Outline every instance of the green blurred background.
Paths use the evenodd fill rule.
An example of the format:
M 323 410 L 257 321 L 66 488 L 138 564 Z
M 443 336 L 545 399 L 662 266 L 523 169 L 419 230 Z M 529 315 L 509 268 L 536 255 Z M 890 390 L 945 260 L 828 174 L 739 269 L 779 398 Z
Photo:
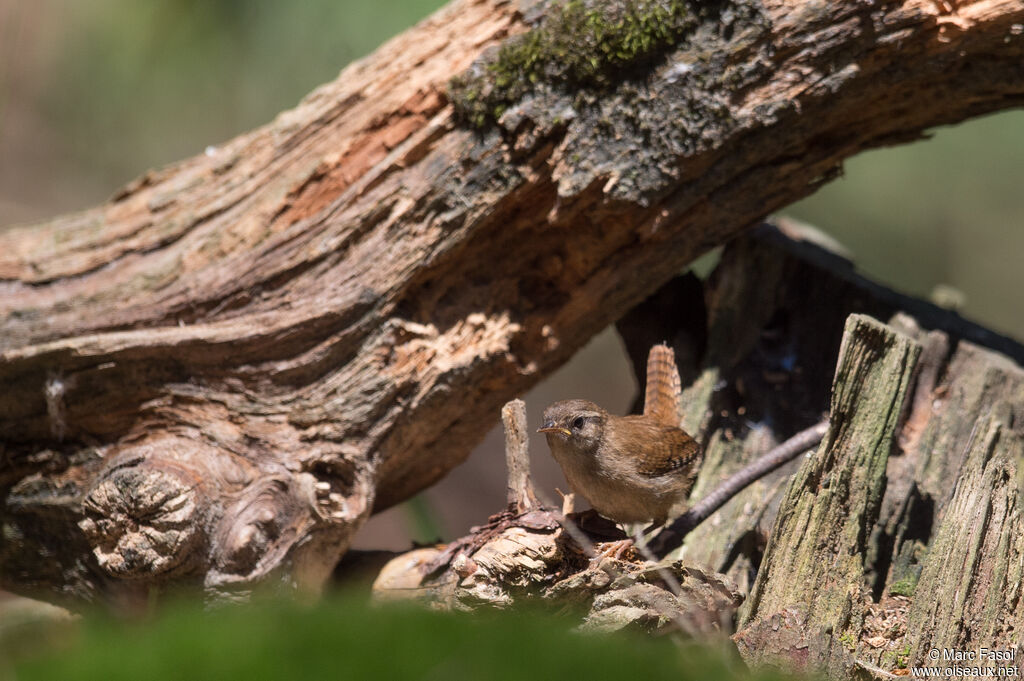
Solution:
M 272 119 L 318 85 L 334 78 L 343 66 L 426 15 L 440 4 L 437 0 L 307 0 L 295 4 L 262 0 L 0 0 L 0 226 L 38 220 L 101 202 L 119 186 L 147 169 L 189 156 Z M 851 250 L 862 269 L 884 283 L 926 297 L 940 284 L 963 292 L 963 314 L 997 330 L 1024 338 L 1024 318 L 1018 298 L 1024 286 L 1024 270 L 1018 262 L 1024 251 L 1024 112 L 1014 111 L 937 131 L 933 140 L 865 154 L 847 163 L 846 176 L 786 211 L 831 233 Z M 500 433 L 493 431 L 467 464 L 412 504 L 376 517 L 359 537 L 360 546 L 402 548 L 412 536 L 422 540 L 455 536 L 500 507 L 505 493 Z M 526 397 L 533 424 L 546 403 L 569 397 L 586 397 L 622 414 L 630 404 L 635 388 L 614 332 L 603 333 L 564 369 Z M 549 490 L 561 481 L 541 440 L 531 443 L 540 479 Z

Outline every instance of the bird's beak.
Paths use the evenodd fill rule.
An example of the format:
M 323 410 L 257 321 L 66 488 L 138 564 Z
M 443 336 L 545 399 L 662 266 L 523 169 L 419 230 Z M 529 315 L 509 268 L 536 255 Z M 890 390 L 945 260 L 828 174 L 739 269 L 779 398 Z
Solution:
M 567 436 L 571 436 L 571 431 L 562 427 L 555 426 L 553 422 L 546 422 L 542 427 L 537 430 L 538 433 L 561 433 Z

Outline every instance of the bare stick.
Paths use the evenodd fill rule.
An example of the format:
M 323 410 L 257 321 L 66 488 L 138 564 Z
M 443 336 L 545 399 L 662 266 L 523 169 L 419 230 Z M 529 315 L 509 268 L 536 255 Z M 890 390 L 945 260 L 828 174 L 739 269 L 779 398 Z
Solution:
M 653 538 L 650 547 L 656 554 L 663 555 L 681 545 L 686 535 L 747 486 L 767 474 L 819 443 L 827 431 L 829 423 L 826 419 L 817 424 L 798 433 L 742 469 L 722 483 L 715 489 Z
M 505 450 L 507 470 L 507 501 L 509 506 L 521 514 L 538 507 L 530 475 L 530 465 L 528 451 L 528 436 L 525 403 L 521 400 L 516 399 L 505 404 L 501 412 L 505 438 Z

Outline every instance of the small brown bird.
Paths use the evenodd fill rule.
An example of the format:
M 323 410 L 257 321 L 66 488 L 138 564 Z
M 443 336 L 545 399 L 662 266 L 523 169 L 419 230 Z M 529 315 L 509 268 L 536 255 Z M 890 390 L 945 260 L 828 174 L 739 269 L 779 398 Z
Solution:
M 583 497 L 602 515 L 616 522 L 631 523 L 651 521 L 663 523 L 670 514 L 680 512 L 696 477 L 700 456 L 700 447 L 692 437 L 679 427 L 679 380 L 671 350 L 664 346 L 654 346 L 648 361 L 648 375 L 644 415 L 614 416 L 588 400 L 571 400 L 556 402 L 546 409 L 543 416 L 544 425 L 537 431 L 545 433 L 552 454 L 561 467 L 573 492 Z

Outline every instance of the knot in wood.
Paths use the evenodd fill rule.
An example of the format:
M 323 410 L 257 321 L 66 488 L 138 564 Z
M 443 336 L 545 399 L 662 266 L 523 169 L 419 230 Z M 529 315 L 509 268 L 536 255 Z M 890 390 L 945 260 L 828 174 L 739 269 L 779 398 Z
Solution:
M 215 543 L 222 556 L 218 561 L 218 568 L 226 574 L 247 575 L 257 568 L 261 560 L 276 549 L 283 552 L 298 535 L 296 525 L 302 515 L 300 506 L 290 493 L 286 480 L 270 480 L 246 489 L 240 502 L 231 508 L 231 513 L 225 517 Z
M 100 567 L 113 576 L 121 578 L 142 578 L 183 570 L 204 536 L 200 521 L 199 478 L 192 472 L 173 465 L 145 461 L 111 470 L 99 480 L 87 496 L 83 504 L 84 519 L 78 524 L 89 542 Z

